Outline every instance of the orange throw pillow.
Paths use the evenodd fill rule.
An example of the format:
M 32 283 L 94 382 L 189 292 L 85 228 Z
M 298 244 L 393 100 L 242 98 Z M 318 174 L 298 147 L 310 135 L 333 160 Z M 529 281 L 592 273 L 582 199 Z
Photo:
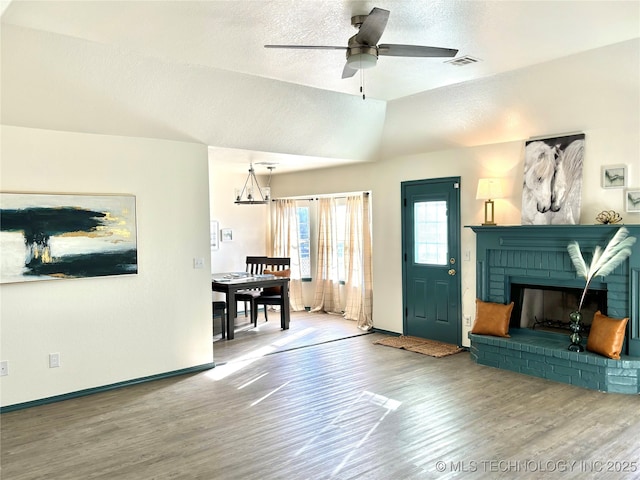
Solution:
M 511 315 L 512 310 L 514 306 L 514 301 L 507 305 L 495 303 L 487 302 L 476 299 L 476 318 L 471 333 L 475 334 L 488 335 L 503 337 L 510 337 L 508 332 Z
M 266 269 L 262 272 L 266 275 L 267 274 L 271 274 L 275 276 L 282 277 L 290 277 L 290 269 L 283 270 L 279 271 L 273 271 Z M 281 295 L 281 286 L 276 287 L 268 287 L 263 290 L 262 295 L 268 296 L 275 295 Z
M 586 349 L 592 352 L 597 353 L 609 358 L 619 360 L 625 335 L 628 318 L 620 319 L 615 319 L 604 315 L 598 310 L 594 316 L 587 342 Z

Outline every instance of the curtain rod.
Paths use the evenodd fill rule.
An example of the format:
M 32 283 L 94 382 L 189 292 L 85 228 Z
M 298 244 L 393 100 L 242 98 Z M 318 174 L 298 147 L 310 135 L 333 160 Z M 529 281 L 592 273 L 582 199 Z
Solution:
M 280 200 L 305 200 L 310 201 L 319 200 L 319 198 L 326 198 L 343 199 L 353 195 L 345 194 L 335 194 L 337 195 L 329 194 L 325 194 L 312 197 L 283 197 L 272 199 L 273 202 Z M 371 192 L 362 192 L 362 194 L 368 196 Z M 356 195 L 357 193 L 352 194 Z

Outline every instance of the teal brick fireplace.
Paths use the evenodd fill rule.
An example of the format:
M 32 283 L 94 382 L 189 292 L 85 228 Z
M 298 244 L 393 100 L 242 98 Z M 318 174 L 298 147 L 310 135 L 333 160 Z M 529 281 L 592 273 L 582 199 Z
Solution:
M 606 278 L 598 277 L 592 284 L 592 289 L 606 290 L 606 314 L 615 318 L 629 317 L 624 351 L 621 360 L 612 360 L 589 352 L 573 353 L 566 349 L 569 343 L 568 335 L 532 331 L 528 329 L 510 327 L 511 338 L 501 338 L 470 334 L 472 359 L 478 363 L 602 391 L 625 393 L 640 393 L 640 225 L 625 225 L 632 235 L 638 239 L 629 258 Z M 476 287 L 477 296 L 481 300 L 505 304 L 511 302 L 512 285 L 522 285 L 583 289 L 585 280 L 578 278 L 565 248 L 571 240 L 577 240 L 588 262 L 596 245 L 604 246 L 620 226 L 600 225 L 528 225 L 524 226 L 471 226 L 476 235 L 477 254 Z

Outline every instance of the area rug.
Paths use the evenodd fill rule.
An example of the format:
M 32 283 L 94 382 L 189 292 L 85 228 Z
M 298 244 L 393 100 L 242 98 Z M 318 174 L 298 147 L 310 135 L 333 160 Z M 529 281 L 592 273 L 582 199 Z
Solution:
M 373 343 L 396 348 L 403 349 L 414 352 L 439 358 L 458 353 L 465 349 L 454 345 L 417 337 L 407 336 L 402 335 L 400 336 L 391 336 L 374 341 Z

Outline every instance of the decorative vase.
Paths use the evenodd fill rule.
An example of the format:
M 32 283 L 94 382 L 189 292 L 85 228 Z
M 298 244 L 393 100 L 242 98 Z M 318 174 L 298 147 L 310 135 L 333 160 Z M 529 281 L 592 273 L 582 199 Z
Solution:
M 569 351 L 578 352 L 583 352 L 585 348 L 581 345 L 582 337 L 580 333 L 582 329 L 582 315 L 580 311 L 575 311 L 570 313 L 570 328 L 571 332 L 570 337 L 571 343 L 568 348 Z

